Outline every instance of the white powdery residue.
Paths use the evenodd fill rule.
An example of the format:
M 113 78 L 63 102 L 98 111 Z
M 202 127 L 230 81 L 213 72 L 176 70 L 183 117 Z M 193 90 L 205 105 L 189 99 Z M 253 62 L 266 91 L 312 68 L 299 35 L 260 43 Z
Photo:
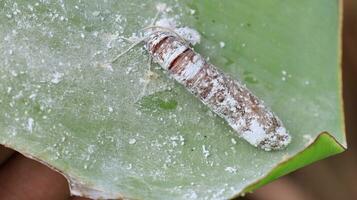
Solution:
M 51 82 L 55 84 L 57 84 L 62 81 L 62 77 L 65 75 L 62 73 L 60 73 L 56 71 L 53 75 L 52 73 L 52 77 Z
M 242 136 L 243 138 L 253 145 L 256 146 L 262 141 L 265 139 L 266 135 L 266 133 L 264 129 L 261 125 L 256 119 L 252 119 L 251 123 L 249 128 L 250 130 L 243 133 Z
M 220 43 L 219 41 L 220 48 L 224 48 L 225 46 L 225 42 L 221 41 Z
M 108 109 L 108 110 L 111 114 L 113 112 L 113 108 L 109 106 Z
M 185 141 L 184 137 L 181 135 L 177 136 L 172 136 L 171 135 L 170 140 L 173 141 L 173 146 L 176 146 L 177 145 L 176 141 L 179 141 L 180 143 L 180 145 L 184 145 L 184 141 Z
M 136 143 L 136 139 L 135 138 L 131 138 L 130 140 L 129 138 L 129 144 L 131 144 L 131 145 Z
M 94 11 L 93 10 L 92 15 L 96 17 L 100 15 L 101 12 L 99 11 Z
M 32 118 L 28 118 L 26 126 L 27 130 L 31 132 L 33 131 L 34 123 L 34 119 Z
M 201 37 L 198 31 L 194 29 L 187 27 L 176 28 L 175 30 L 180 36 L 192 45 L 195 45 L 200 43 L 201 39 Z
M 196 10 L 192 9 L 189 10 L 189 11 L 191 15 L 194 15 L 196 12 Z
M 21 91 L 23 90 L 19 91 L 19 93 L 12 97 L 15 101 L 16 100 L 19 99 L 23 97 L 23 91 Z
M 132 164 L 131 163 L 125 168 L 129 170 L 132 169 Z
M 133 70 L 133 68 L 132 67 L 128 67 L 126 71 L 125 70 L 125 74 L 130 74 Z
M 309 85 L 310 83 L 307 79 L 304 83 L 305 85 Z
M 171 29 L 175 29 L 177 27 L 177 23 L 175 19 L 173 18 L 162 18 L 158 20 L 155 24 L 157 26 L 158 26 Z
M 10 94 L 12 90 L 12 88 L 11 87 L 7 87 L 7 94 Z
M 88 145 L 87 150 L 90 154 L 94 153 L 96 149 L 96 146 L 91 144 L 92 145 Z
M 185 144 L 185 140 L 183 136 L 181 134 L 179 137 L 180 144 L 183 145 Z
M 183 195 L 184 199 L 197 199 L 198 197 L 197 193 L 194 191 L 190 191 L 190 192 Z
M 292 77 L 293 76 L 286 71 L 284 70 L 281 71 L 282 76 L 281 80 L 282 78 L 282 81 L 286 81 L 287 79 Z
M 18 73 L 16 71 L 12 70 L 10 72 L 12 76 L 17 77 L 18 75 Z
M 312 136 L 308 134 L 304 134 L 303 137 L 306 141 L 307 140 L 306 146 L 307 146 L 313 142 L 314 140 Z
M 30 95 L 29 98 L 29 99 L 34 100 L 36 98 L 37 94 L 34 93 Z
M 210 154 L 211 153 L 207 150 L 205 145 L 202 145 L 202 152 L 205 158 L 209 158 L 208 157 Z
M 158 12 L 164 12 L 167 8 L 167 4 L 163 3 L 158 3 L 157 5 L 156 3 L 156 8 Z
M 172 142 L 171 143 L 173 147 L 176 147 L 177 146 L 177 142 L 175 142 L 179 140 L 178 136 L 171 136 L 170 139 Z
M 214 192 L 212 196 L 213 198 L 214 199 L 223 199 L 224 198 L 223 195 L 226 190 L 226 188 L 222 188 L 223 189 L 217 190 L 219 191 L 215 191 L 215 194 Z M 225 187 L 228 185 L 226 184 L 225 184 Z
M 236 174 L 238 170 L 234 167 L 226 167 L 225 170 L 226 171 L 233 174 Z
M 233 138 L 231 138 L 232 145 L 233 144 L 237 144 L 237 141 Z
M 114 70 L 111 64 L 112 63 L 105 63 L 103 64 L 99 64 L 100 67 L 113 72 Z
M 281 162 L 287 161 L 291 156 L 289 153 L 284 153 L 284 154 L 281 158 Z

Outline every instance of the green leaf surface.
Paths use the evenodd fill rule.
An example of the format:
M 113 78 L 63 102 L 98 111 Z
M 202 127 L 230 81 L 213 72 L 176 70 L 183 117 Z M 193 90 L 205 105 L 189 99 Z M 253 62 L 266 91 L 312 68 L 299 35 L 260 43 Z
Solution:
M 177 18 L 181 25 L 193 27 L 199 31 L 202 36 L 201 44 L 194 49 L 206 57 L 219 68 L 231 76 L 242 81 L 280 117 L 293 137 L 292 142 L 285 151 L 265 152 L 251 146 L 240 138 L 229 126 L 155 65 L 152 76 L 147 75 L 149 55 L 139 45 L 111 66 L 108 61 L 131 45 L 127 42 L 120 40 L 119 36 L 129 37 L 150 23 L 155 16 L 157 1 L 123 0 L 91 1 L 44 1 L 6 0 L 0 2 L 0 98 L 0 143 L 15 149 L 50 166 L 64 174 L 71 182 L 72 193 L 97 198 L 170 199 L 226 199 L 241 193 L 250 191 L 304 165 L 340 152 L 346 148 L 343 119 L 340 72 L 340 2 L 336 0 L 305 0 L 295 1 L 267 0 L 251 1 L 247 0 L 231 1 L 210 0 L 184 1 L 164 0 L 171 9 L 167 15 Z

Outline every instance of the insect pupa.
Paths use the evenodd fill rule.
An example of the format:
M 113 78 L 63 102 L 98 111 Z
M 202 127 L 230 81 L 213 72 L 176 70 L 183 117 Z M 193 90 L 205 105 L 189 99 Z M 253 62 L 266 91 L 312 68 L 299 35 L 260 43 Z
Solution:
M 146 29 L 146 37 L 131 46 L 132 47 L 144 41 L 145 48 L 153 61 L 162 67 L 162 69 L 168 72 L 167 74 L 185 87 L 191 93 L 218 115 L 227 121 L 230 126 L 244 139 L 252 145 L 266 151 L 283 149 L 290 143 L 291 137 L 280 119 L 255 96 L 247 87 L 237 80 L 232 79 L 229 75 L 225 74 L 199 54 L 192 49 L 190 41 L 169 27 L 155 26 L 151 26 Z M 113 60 L 114 61 L 124 53 L 122 53 Z

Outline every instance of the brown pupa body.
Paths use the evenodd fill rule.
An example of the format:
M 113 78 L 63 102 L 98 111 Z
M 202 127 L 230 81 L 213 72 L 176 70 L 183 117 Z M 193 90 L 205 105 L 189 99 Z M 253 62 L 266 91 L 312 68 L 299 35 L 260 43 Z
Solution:
M 226 120 L 231 127 L 244 139 L 254 146 L 261 148 L 267 151 L 282 149 L 288 145 L 290 141 L 290 136 L 279 119 L 254 95 L 245 86 L 221 72 L 216 67 L 205 60 L 202 56 L 197 53 L 184 41 L 179 37 L 169 32 L 161 31 L 151 33 L 146 42 L 146 48 L 156 64 L 157 63 L 165 70 L 177 81 L 186 87 L 185 88 L 197 97 L 214 112 Z

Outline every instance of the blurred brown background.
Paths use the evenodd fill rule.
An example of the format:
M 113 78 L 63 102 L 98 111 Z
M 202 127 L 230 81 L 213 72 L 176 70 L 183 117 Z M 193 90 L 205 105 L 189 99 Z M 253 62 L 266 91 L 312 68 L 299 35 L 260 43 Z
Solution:
M 339 155 L 323 160 L 299 170 L 289 175 L 279 179 L 259 189 L 255 192 L 239 199 L 244 200 L 317 200 L 321 199 L 326 200 L 352 200 L 357 199 L 357 136 L 353 134 L 357 132 L 357 123 L 353 123 L 357 117 L 357 84 L 355 80 L 357 79 L 357 0 L 344 0 L 344 7 L 343 50 L 343 67 L 344 101 L 347 137 L 349 146 L 347 151 Z M 9 149 L 0 146 L 0 200 L 4 199 L 9 200 L 45 200 L 86 199 L 77 197 L 70 197 L 66 180 L 60 175 L 44 166 L 17 153 Z

